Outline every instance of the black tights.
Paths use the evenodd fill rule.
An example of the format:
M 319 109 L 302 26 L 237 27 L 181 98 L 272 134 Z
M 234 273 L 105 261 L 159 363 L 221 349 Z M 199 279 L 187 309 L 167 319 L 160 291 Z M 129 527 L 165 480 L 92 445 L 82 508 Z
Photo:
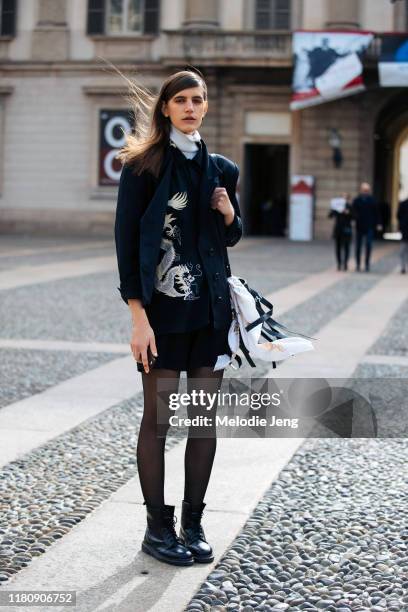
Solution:
M 167 406 L 168 416 L 176 414 L 168 408 L 170 393 L 178 393 L 180 374 L 179 370 L 161 369 L 151 369 L 148 374 L 142 372 L 142 378 L 144 394 L 144 411 L 139 432 L 137 447 L 137 463 L 140 482 L 144 499 L 147 505 L 159 506 L 164 504 L 164 489 L 165 467 L 164 454 L 166 435 L 170 425 L 157 425 L 157 384 L 159 379 L 166 379 L 166 392 L 162 393 L 163 383 L 160 387 L 160 398 L 164 399 Z M 186 446 L 184 463 L 185 475 L 184 500 L 190 502 L 194 508 L 199 507 L 205 496 L 214 460 L 217 443 L 214 426 L 212 430 L 213 437 L 199 437 L 199 428 L 190 427 Z M 187 371 L 187 392 L 203 390 L 208 393 L 215 393 L 219 390 L 222 380 L 224 370 L 213 371 L 213 367 L 202 367 Z M 187 409 L 188 417 L 192 418 L 197 412 L 190 405 Z M 206 414 L 216 417 L 216 402 L 213 410 Z M 206 426 L 204 435 L 208 436 L 210 430 Z M 159 432 L 162 437 L 157 437 Z

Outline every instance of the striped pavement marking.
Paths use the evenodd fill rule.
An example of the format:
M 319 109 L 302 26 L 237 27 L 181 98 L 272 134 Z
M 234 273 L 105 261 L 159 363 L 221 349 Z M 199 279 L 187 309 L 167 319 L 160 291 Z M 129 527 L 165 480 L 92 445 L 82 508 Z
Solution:
M 6 406 L 0 410 L 0 466 L 19 457 L 56 436 L 79 424 L 83 420 L 99 413 L 115 403 L 128 399 L 142 390 L 141 376 L 137 369 L 132 355 L 128 355 L 63 382 L 47 390 Z M 310 275 L 306 278 L 265 297 L 279 306 L 279 315 L 309 299 L 334 283 L 344 279 L 344 275 L 336 274 L 331 270 Z M 126 344 L 61 342 L 61 341 L 15 340 L 0 339 L 0 346 L 23 347 L 42 347 L 42 350 L 78 350 L 89 350 L 90 345 L 102 352 L 110 351 L 121 353 L 130 353 L 130 346 Z M 279 369 L 279 377 L 283 373 L 288 364 L 280 364 Z M 309 353 L 306 359 L 310 359 L 313 354 Z M 111 401 L 112 391 L 115 400 Z M 290 360 L 290 368 L 294 360 Z M 106 387 L 106 395 L 102 390 Z
M 363 364 L 375 364 L 384 365 L 397 366 L 408 367 L 408 356 L 396 355 L 369 354 L 364 356 L 361 362 Z
M 18 287 L 44 283 L 52 281 L 111 271 L 117 271 L 117 264 L 116 257 L 112 255 L 103 257 L 88 258 L 35 266 L 21 266 L 5 271 L 0 271 L 0 290 L 5 290 L 14 289 Z
M 122 400 L 130 398 L 142 389 L 141 375 L 136 368 L 134 360 L 130 352 L 130 346 L 126 344 L 61 342 L 62 341 L 0 339 L 0 347 L 48 350 L 88 350 L 93 348 L 105 352 L 123 352 L 129 356 L 98 367 L 37 394 L 6 406 L 0 410 L 0 466 L 9 462 L 78 424 L 83 420 L 109 407 L 110 395 L 113 389 Z M 318 293 L 331 284 L 343 278 L 332 273 L 324 272 L 310 275 L 307 282 L 301 281 L 266 296 L 280 306 L 280 313 Z M 98 389 L 99 381 L 109 381 L 107 397 L 100 389 L 92 402 L 89 389 Z M 121 376 L 117 376 L 119 369 Z
M 16 266 L 7 270 L 0 271 L 0 290 L 11 289 L 22 286 L 59 280 L 66 278 L 78 277 L 89 274 L 113 271 L 117 271 L 117 263 L 116 254 L 99 257 L 89 257 L 78 260 L 74 260 L 37 265 Z M 58 251 L 77 250 L 75 244 L 69 248 L 65 247 L 56 247 L 52 249 L 37 249 L 17 250 L 14 252 L 1 253 L 0 257 L 24 255 L 35 255 L 51 251 L 60 252 Z M 262 245 L 268 241 L 248 238 L 241 241 L 234 247 L 235 251 L 245 250 L 255 245 Z M 112 247 L 112 251 L 114 251 L 114 244 L 112 242 L 99 245 L 89 244 L 96 248 L 100 246 Z M 87 243 L 83 243 L 79 248 L 88 248 Z
M 4 407 L 0 411 L 0 466 L 13 460 L 110 407 L 127 399 L 142 390 L 141 376 L 137 370 L 133 355 L 117 359 L 70 379 L 32 396 Z
M 0 252 L 0 258 L 7 257 L 13 257 L 37 255 L 52 253 L 66 252 L 83 250 L 95 248 L 108 248 L 113 246 L 113 241 L 102 241 L 98 242 L 92 241 L 94 242 L 82 242 L 78 244 L 71 244 L 55 246 L 31 248 L 32 249 L 17 248 Z
M 371 357 L 366 354 L 377 338 L 381 336 L 389 321 L 408 298 L 408 285 L 402 281 L 397 267 L 363 294 L 357 301 L 353 303 L 334 320 L 323 326 L 315 336 L 315 351 L 310 352 L 303 356 L 296 357 L 281 364 L 276 371 L 270 370 L 268 375 L 276 377 L 329 378 L 339 378 L 346 379 L 351 376 L 357 364 Z
M 9 590 L 28 589 L 69 589 L 78 591 L 77 612 L 93 611 L 100 612 L 110 609 L 120 612 L 149 610 L 155 612 L 166 610 L 183 611 L 197 589 L 245 524 L 257 502 L 304 440 L 297 438 L 276 438 L 262 439 L 241 438 L 219 440 L 210 486 L 206 496 L 207 510 L 203 525 L 215 552 L 215 562 L 201 567 L 197 564 L 190 568 L 176 568 L 158 562 L 139 551 L 145 527 L 145 510 L 138 478 L 133 478 L 85 520 L 72 529 L 65 537 L 12 578 L 8 586 Z M 319 338 L 330 339 L 331 357 L 337 357 L 330 374 L 344 376 L 344 359 L 347 355 L 347 371 L 353 371 L 363 357 L 358 335 L 365 350 L 375 341 L 399 306 L 407 297 L 406 289 L 402 288 L 400 277 L 391 273 L 364 294 L 344 312 L 334 319 L 316 334 Z M 183 466 L 184 444 L 177 444 L 166 455 L 166 501 L 176 504 L 178 516 L 183 492 L 181 475 Z M 292 360 L 283 365 L 291 369 L 287 375 L 303 377 L 322 374 L 318 369 L 310 367 L 309 359 L 313 354 L 309 353 L 296 363 Z M 319 346 L 315 354 L 322 353 L 318 366 L 327 365 L 327 357 Z M 368 330 L 360 328 L 363 321 Z

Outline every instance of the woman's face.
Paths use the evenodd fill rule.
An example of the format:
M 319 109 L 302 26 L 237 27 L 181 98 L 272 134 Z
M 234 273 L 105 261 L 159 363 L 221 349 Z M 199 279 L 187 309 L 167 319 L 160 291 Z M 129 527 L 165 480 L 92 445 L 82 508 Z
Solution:
M 176 95 L 171 98 L 167 103 L 163 102 L 162 111 L 165 116 L 170 118 L 171 123 L 178 129 L 185 133 L 192 133 L 201 126 L 202 121 L 207 111 L 208 103 L 204 98 L 203 88 L 201 86 L 180 90 Z

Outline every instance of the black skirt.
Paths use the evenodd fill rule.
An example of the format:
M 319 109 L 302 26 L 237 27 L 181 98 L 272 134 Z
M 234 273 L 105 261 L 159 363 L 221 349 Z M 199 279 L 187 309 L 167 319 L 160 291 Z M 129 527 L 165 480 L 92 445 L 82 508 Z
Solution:
M 228 342 L 228 337 L 229 327 L 222 330 L 215 330 L 212 323 L 193 331 L 161 334 L 155 336 L 156 344 L 158 355 L 154 364 L 149 370 L 162 368 L 180 371 L 186 371 L 194 368 L 205 367 L 214 367 L 219 355 L 227 354 L 231 356 L 231 351 Z M 138 372 L 144 372 L 143 364 L 138 362 L 137 366 Z

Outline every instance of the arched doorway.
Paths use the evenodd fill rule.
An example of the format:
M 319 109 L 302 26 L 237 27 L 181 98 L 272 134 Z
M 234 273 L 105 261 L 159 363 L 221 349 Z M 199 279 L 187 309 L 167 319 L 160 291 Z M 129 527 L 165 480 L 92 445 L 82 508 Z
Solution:
M 374 192 L 380 203 L 383 216 L 384 229 L 394 231 L 398 229 L 397 215 L 398 203 L 404 192 L 408 197 L 408 121 L 407 94 L 406 90 L 401 90 L 389 100 L 380 112 L 376 124 L 374 136 L 375 140 Z

